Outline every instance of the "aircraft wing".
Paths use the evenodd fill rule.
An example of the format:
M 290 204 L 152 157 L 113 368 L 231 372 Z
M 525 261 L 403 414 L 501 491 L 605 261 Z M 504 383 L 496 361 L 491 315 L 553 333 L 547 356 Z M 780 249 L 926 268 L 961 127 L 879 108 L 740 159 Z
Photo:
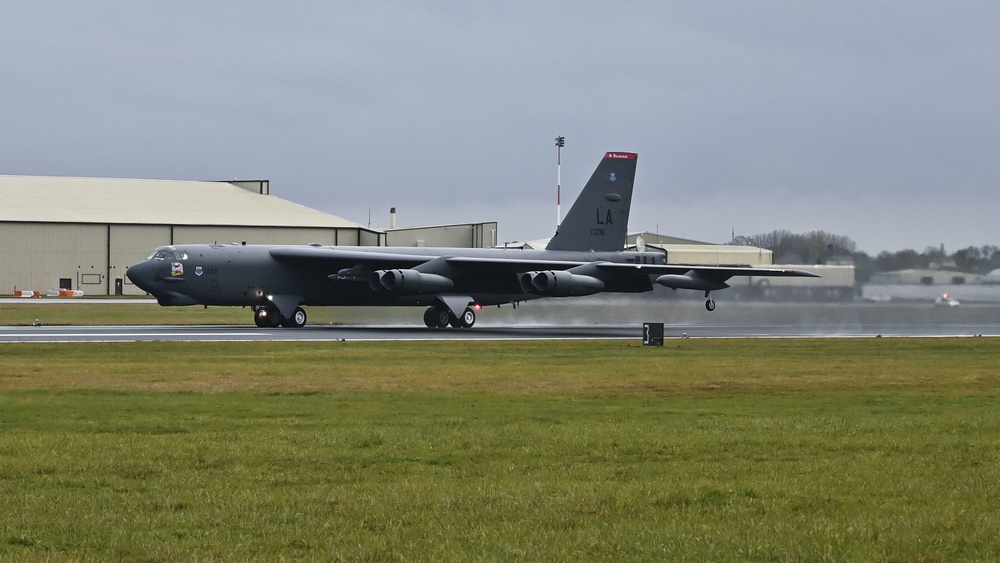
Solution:
M 660 285 L 673 289 L 706 290 L 706 298 L 709 291 L 728 288 L 727 280 L 735 276 L 762 277 L 821 277 L 814 273 L 801 270 L 789 269 L 743 267 L 735 266 L 656 265 L 608 263 L 600 263 L 595 265 L 599 271 L 626 274 L 656 276 L 655 281 Z M 714 309 L 714 303 L 710 300 L 706 305 L 710 310 Z
M 728 266 L 665 265 L 621 263 L 616 262 L 532 259 L 495 257 L 452 256 L 417 252 L 413 253 L 386 252 L 330 247 L 298 246 L 273 247 L 269 252 L 275 258 L 283 261 L 316 267 L 340 268 L 364 264 L 376 269 L 383 268 L 412 268 L 432 261 L 445 262 L 452 266 L 499 273 L 515 273 L 541 269 L 566 270 L 586 266 L 611 274 L 660 276 L 669 275 L 693 275 L 703 279 L 721 282 L 735 276 L 790 277 L 820 277 L 816 274 L 802 270 Z
M 584 261 L 521 259 L 514 259 L 503 257 L 492 258 L 414 253 L 385 252 L 329 247 L 295 246 L 274 247 L 269 251 L 270 255 L 279 260 L 308 266 L 337 268 L 357 264 L 365 264 L 375 268 L 412 268 L 431 261 L 443 261 L 451 265 L 492 272 L 517 272 L 534 269 L 567 269 L 589 263 Z
M 303 246 L 279 246 L 269 250 L 270 255 L 276 259 L 292 263 L 296 263 L 304 265 L 338 267 L 360 263 L 379 265 L 389 265 L 397 267 L 412 267 L 433 260 L 436 256 L 428 255 L 385 252 L 376 252 L 360 250 L 325 247 Z
M 449 264 L 500 273 L 505 272 L 515 273 L 530 270 L 545 269 L 564 270 L 584 265 L 591 262 L 583 261 L 549 260 L 529 259 L 494 258 L 454 256 L 446 259 Z
M 528 260 L 501 258 L 485 258 L 456 256 L 445 258 L 449 264 L 476 267 L 491 271 L 518 272 L 543 269 L 565 270 L 590 265 L 600 271 L 623 275 L 646 275 L 653 276 L 694 274 L 711 280 L 724 281 L 735 276 L 788 277 L 821 277 L 817 274 L 802 270 L 774 268 L 763 268 L 744 266 L 719 266 L 635 264 L 631 263 L 552 260 Z
M 772 268 L 762 268 L 743 266 L 708 266 L 672 264 L 662 265 L 654 265 L 602 262 L 595 265 L 601 270 L 648 275 L 663 275 L 696 273 L 702 276 L 723 281 L 735 276 L 797 277 L 822 277 L 817 274 L 803 270 Z

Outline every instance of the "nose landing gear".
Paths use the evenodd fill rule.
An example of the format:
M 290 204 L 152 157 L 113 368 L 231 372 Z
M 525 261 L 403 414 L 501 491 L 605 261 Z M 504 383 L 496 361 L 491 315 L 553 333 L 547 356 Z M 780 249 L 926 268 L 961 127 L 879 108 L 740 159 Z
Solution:
M 706 309 L 710 312 L 715 310 L 716 304 L 714 300 L 710 296 L 710 291 L 706 291 L 705 294 L 706 301 L 705 304 Z

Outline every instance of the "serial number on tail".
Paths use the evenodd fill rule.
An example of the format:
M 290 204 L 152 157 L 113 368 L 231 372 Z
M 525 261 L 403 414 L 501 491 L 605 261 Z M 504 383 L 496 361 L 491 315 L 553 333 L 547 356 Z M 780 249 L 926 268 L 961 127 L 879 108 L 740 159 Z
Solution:
M 605 236 L 607 231 L 603 228 L 592 228 L 589 233 L 593 236 Z

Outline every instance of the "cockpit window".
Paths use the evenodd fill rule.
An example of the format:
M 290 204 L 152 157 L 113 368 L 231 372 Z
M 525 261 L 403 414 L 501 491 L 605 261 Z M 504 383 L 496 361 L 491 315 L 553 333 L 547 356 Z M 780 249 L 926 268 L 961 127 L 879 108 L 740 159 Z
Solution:
M 187 260 L 189 255 L 185 252 L 172 247 L 159 247 L 152 254 L 147 257 L 147 260 L 165 260 L 174 261 Z

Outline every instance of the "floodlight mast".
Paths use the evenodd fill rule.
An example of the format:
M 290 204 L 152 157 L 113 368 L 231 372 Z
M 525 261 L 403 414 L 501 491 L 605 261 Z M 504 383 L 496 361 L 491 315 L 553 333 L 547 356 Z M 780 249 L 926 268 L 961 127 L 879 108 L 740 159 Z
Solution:
M 565 144 L 565 136 L 557 136 L 555 139 L 555 145 L 557 148 L 557 216 L 556 229 L 558 229 L 561 223 L 561 149 Z

